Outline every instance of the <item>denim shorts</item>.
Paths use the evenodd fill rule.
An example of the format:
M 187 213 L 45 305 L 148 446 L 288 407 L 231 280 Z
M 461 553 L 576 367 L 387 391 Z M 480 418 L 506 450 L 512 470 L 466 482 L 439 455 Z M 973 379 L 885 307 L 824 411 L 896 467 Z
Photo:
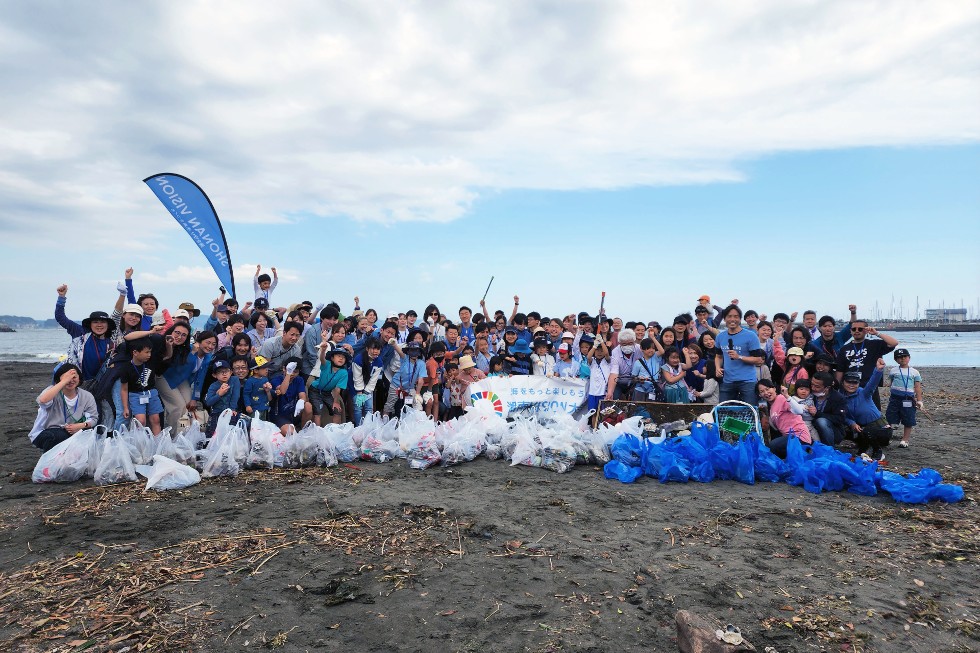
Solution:
M 892 392 L 886 410 L 886 416 L 889 424 L 900 424 L 904 426 L 911 427 L 916 426 L 916 408 L 914 395 L 900 395 Z M 910 402 L 910 407 L 903 406 L 904 402 Z
M 153 387 L 148 393 L 142 392 L 129 392 L 129 407 L 131 415 L 150 415 L 164 413 L 164 408 L 157 390 Z M 142 403 L 140 399 L 148 396 L 148 403 Z

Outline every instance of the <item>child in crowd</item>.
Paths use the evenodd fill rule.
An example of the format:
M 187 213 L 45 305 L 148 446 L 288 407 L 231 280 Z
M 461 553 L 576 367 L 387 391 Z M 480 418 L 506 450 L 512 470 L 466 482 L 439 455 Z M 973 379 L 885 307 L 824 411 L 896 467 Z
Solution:
M 440 419 L 440 408 L 442 401 L 442 392 L 445 386 L 445 359 L 447 348 L 445 342 L 437 341 L 431 345 L 428 359 L 426 363 L 426 391 L 423 396 L 423 400 L 427 413 L 437 421 Z
M 280 427 L 282 435 L 287 435 L 303 422 L 299 419 L 301 414 L 305 413 L 304 417 L 312 418 L 312 408 L 308 409 L 306 405 L 307 396 L 306 387 L 299 370 L 301 362 L 300 357 L 288 357 L 283 363 L 281 372 L 272 377 L 270 382 L 273 387 L 273 400 L 268 413 L 268 420 Z
M 608 378 L 611 372 L 611 355 L 608 347 L 601 335 L 594 338 L 588 336 L 591 343 L 585 359 L 589 366 L 589 380 L 587 406 L 588 410 L 598 410 L 601 401 L 606 397 L 607 391 Z M 586 335 L 582 335 L 581 341 L 586 341 Z
M 794 396 L 796 384 L 799 380 L 808 380 L 809 376 L 803 365 L 804 350 L 799 347 L 791 347 L 786 353 L 786 369 L 781 382 L 781 387 L 787 391 L 790 396 Z
M 874 370 L 865 385 L 860 388 L 861 372 L 856 369 L 847 371 L 842 378 L 842 387 L 847 406 L 846 422 L 851 429 L 860 454 L 865 454 L 870 448 L 872 460 L 885 460 L 883 448 L 889 444 L 892 436 L 891 428 L 873 401 L 873 395 L 879 384 L 885 364 L 883 359 L 879 359 Z
M 400 412 L 402 405 L 415 406 L 416 396 L 420 398 L 427 376 L 426 364 L 422 362 L 422 348 L 418 342 L 413 341 L 406 344 L 404 348 L 400 347 L 394 337 L 387 342 L 395 349 L 396 355 L 400 356 L 401 360 L 398 370 L 393 374 L 386 402 L 382 414 L 387 417 Z
M 482 380 L 487 376 L 475 367 L 475 363 L 470 356 L 463 355 L 458 364 L 459 370 L 455 378 L 452 383 L 452 394 L 456 396 L 459 400 L 458 408 L 455 402 L 451 401 L 452 406 L 451 417 L 458 417 L 463 415 L 463 406 L 469 405 L 469 388 L 472 383 Z
M 272 386 L 268 379 L 268 371 L 271 364 L 268 360 L 261 356 L 257 356 L 250 364 L 251 375 L 245 380 L 242 393 L 244 398 L 245 413 L 250 417 L 264 420 L 266 416 L 272 397 Z
M 125 367 L 120 378 L 124 420 L 134 417 L 145 427 L 148 423 L 154 436 L 161 431 L 161 415 L 164 411 L 158 392 L 155 387 L 155 376 L 151 367 L 147 364 L 151 357 L 153 349 L 150 340 L 143 338 L 128 342 L 128 349 L 131 357 L 130 364 Z
M 891 389 L 889 400 L 886 411 L 887 420 L 894 430 L 900 425 L 904 426 L 903 436 L 898 446 L 904 448 L 909 446 L 913 428 L 916 424 L 916 408 L 923 408 L 922 395 L 922 381 L 921 374 L 914 368 L 910 367 L 910 352 L 906 349 L 900 348 L 895 350 L 893 356 L 898 365 L 889 371 L 889 385 Z
M 703 390 L 699 391 L 695 391 L 694 396 L 698 401 L 707 405 L 715 405 L 719 403 L 720 399 L 720 386 L 716 378 L 709 376 L 704 380 Z
M 706 373 L 707 361 L 704 357 L 700 346 L 694 343 L 690 343 L 686 348 L 690 356 L 691 367 L 686 371 L 685 380 L 692 393 L 692 397 L 696 397 L 696 393 L 703 390 Z
M 278 283 L 278 277 L 276 268 L 272 266 L 271 270 L 273 275 L 271 278 L 268 274 L 261 274 L 261 265 L 257 265 L 256 271 L 253 280 L 254 295 L 256 299 L 261 298 L 265 299 L 271 304 L 272 300 L 271 296 Z
M 492 357 L 490 360 L 488 377 L 502 377 L 506 376 L 504 369 L 504 358 L 498 355 Z
M 444 419 L 450 419 L 454 414 L 454 408 L 459 408 L 461 411 L 461 402 L 458 395 L 454 396 L 452 390 L 459 373 L 459 367 L 457 363 L 450 362 L 445 364 L 445 373 L 442 393 L 441 398 L 440 413 Z
M 664 380 L 664 393 L 666 402 L 683 404 L 690 403 L 690 389 L 685 380 L 686 371 L 691 367 L 690 354 L 685 346 L 684 351 L 686 361 L 682 363 L 680 354 L 674 347 L 667 351 L 667 359 L 665 364 L 661 366 L 661 373 Z
M 580 364 L 573 359 L 571 355 L 571 344 L 563 342 L 558 347 L 558 359 L 555 363 L 554 372 L 556 377 L 563 378 L 578 378 Z
M 326 351 L 321 348 L 320 359 L 320 376 L 309 385 L 309 400 L 313 410 L 315 423 L 320 427 L 330 423 L 338 424 L 344 421 L 346 414 L 344 394 L 348 386 L 348 373 L 347 366 L 351 360 L 351 356 L 347 349 L 340 346 L 331 350 L 328 356 Z
M 475 330 L 475 338 L 476 348 L 474 358 L 474 362 L 477 368 L 486 374 L 490 372 L 490 361 L 493 356 L 491 352 L 487 326 L 484 322 L 476 325 Z
M 379 380 L 383 375 L 384 365 L 380 357 L 381 345 L 377 339 L 372 338 L 367 341 L 364 351 L 354 357 L 351 370 L 351 374 L 354 390 L 353 398 L 354 404 L 353 417 L 354 425 L 359 427 L 365 416 L 373 412 L 373 394 Z
M 505 363 L 505 370 L 511 375 L 530 375 L 532 370 L 532 363 L 530 358 L 532 351 L 526 340 L 519 339 L 507 348 L 508 352 L 504 357 Z
M 663 349 L 659 341 L 645 336 L 640 342 L 640 350 L 641 356 L 633 363 L 632 376 L 636 381 L 633 394 L 632 401 L 664 401 L 662 392 L 660 388 L 662 359 Z
M 204 402 L 210 413 L 210 418 L 205 428 L 205 435 L 209 438 L 214 434 L 220 414 L 226 409 L 236 410 L 239 402 L 241 390 L 241 384 L 239 378 L 233 375 L 230 363 L 224 360 L 216 360 L 212 365 L 212 376 L 214 380 L 207 392 Z
M 810 434 L 812 440 L 819 441 L 820 439 L 812 422 L 815 411 L 815 404 L 814 399 L 811 394 L 811 385 L 809 379 L 801 379 L 795 382 L 795 395 L 789 396 L 789 400 L 793 407 L 793 412 L 801 416 Z M 810 412 L 812 407 L 814 411 Z
M 547 339 L 540 337 L 534 341 L 534 352 L 530 357 L 532 364 L 532 375 L 543 376 L 555 376 L 555 358 L 549 353 L 550 345 Z

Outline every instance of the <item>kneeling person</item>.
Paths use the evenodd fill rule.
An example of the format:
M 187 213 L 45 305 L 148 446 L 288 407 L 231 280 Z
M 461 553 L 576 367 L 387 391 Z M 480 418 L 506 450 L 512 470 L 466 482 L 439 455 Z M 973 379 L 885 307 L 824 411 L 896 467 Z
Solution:
M 34 445 L 43 451 L 47 451 L 83 429 L 93 428 L 97 422 L 98 409 L 93 394 L 79 387 L 81 376 L 79 368 L 72 364 L 64 364 L 55 371 L 53 386 L 49 386 L 37 397 L 38 415 L 28 437 Z

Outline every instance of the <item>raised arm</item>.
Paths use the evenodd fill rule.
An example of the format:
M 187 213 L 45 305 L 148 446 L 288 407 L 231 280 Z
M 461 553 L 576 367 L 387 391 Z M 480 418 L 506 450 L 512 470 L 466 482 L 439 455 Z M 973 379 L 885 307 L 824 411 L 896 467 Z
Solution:
M 125 282 L 127 293 L 127 299 L 129 303 L 136 304 L 136 296 L 132 280 L 133 272 L 133 268 L 131 267 L 125 270 Z
M 63 327 L 69 334 L 72 338 L 76 338 L 84 334 L 84 329 L 82 325 L 71 320 L 65 314 L 66 297 L 68 288 L 67 284 L 63 284 L 57 288 L 58 299 L 56 300 L 55 313 L 55 318 L 59 325 Z

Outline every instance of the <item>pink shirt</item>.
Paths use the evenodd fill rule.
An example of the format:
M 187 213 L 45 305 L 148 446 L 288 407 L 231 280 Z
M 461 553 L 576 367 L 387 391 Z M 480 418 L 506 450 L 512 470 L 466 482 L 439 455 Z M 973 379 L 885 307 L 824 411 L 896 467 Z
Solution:
M 776 399 L 770 404 L 770 423 L 778 429 L 781 434 L 795 436 L 805 444 L 809 444 L 812 442 L 809 431 L 801 415 L 792 412 L 790 402 L 782 395 L 777 395 Z

